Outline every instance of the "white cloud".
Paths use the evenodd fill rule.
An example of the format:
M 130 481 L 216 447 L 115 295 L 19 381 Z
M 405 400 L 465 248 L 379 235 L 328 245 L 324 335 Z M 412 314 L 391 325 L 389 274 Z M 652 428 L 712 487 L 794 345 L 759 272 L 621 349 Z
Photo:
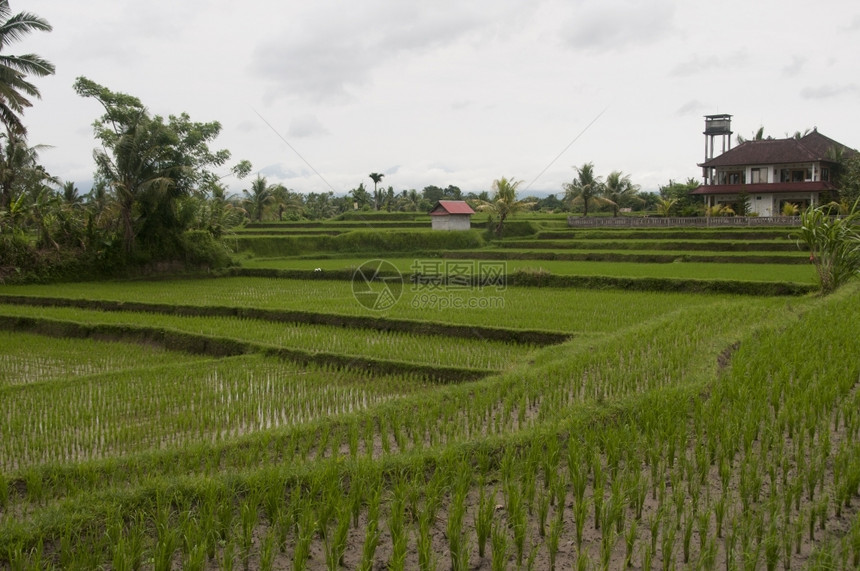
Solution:
M 825 85 L 814 87 L 806 87 L 801 90 L 800 94 L 805 99 L 828 99 L 837 97 L 846 94 L 857 94 L 860 90 L 857 84 L 845 84 L 843 85 Z
M 328 130 L 326 129 L 315 115 L 305 115 L 294 118 L 290 123 L 288 133 L 289 137 L 303 138 L 324 135 L 328 134 Z
M 692 115 L 701 116 L 707 111 L 708 107 L 707 105 L 696 99 L 685 102 L 677 111 L 676 114 L 680 116 L 687 116 Z
M 707 73 L 715 71 L 736 69 L 745 65 L 748 61 L 749 57 L 745 50 L 739 50 L 723 55 L 713 55 L 703 56 L 695 55 L 691 58 L 677 64 L 670 70 L 670 75 L 681 77 Z
M 621 51 L 631 47 L 652 44 L 673 33 L 675 28 L 673 21 L 675 7 L 673 2 L 662 0 L 655 2 L 643 2 L 635 0 L 596 0 L 575 6 L 562 34 L 569 45 L 575 48 L 603 52 Z

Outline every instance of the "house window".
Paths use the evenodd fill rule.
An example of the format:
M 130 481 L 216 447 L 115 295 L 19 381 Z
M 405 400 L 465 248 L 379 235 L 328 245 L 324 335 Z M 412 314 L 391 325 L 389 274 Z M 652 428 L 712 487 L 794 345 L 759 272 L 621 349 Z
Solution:
M 751 184 L 766 183 L 767 181 L 767 168 L 752 168 L 750 172 L 751 176 Z
M 811 169 L 791 169 L 791 182 L 802 182 L 806 180 L 811 180 Z
M 744 171 L 736 171 L 734 172 L 727 172 L 727 178 L 728 184 L 743 184 L 745 181 Z
M 821 172 L 821 180 L 824 181 L 829 181 L 830 177 L 829 168 L 825 167 L 822 167 Z

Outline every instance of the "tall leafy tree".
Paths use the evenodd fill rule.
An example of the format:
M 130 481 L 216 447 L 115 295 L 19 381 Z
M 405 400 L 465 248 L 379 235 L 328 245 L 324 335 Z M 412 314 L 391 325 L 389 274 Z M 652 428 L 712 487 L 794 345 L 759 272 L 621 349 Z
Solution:
M 26 78 L 30 75 L 41 77 L 53 74 L 55 70 L 54 65 L 34 53 L 17 56 L 3 53 L 10 44 L 20 40 L 32 31 L 51 31 L 52 27 L 47 21 L 31 13 L 23 12 L 12 15 L 8 0 L 0 0 L 0 120 L 5 126 L 8 132 L 20 135 L 26 135 L 26 129 L 20 117 L 26 107 L 32 107 L 31 98 L 40 98 L 39 89 Z
M 497 217 L 495 232 L 497 236 L 501 236 L 505 220 L 510 216 L 533 205 L 532 202 L 517 200 L 517 190 L 519 186 L 523 181 L 517 181 L 512 178 L 504 177 L 494 180 L 493 185 L 494 194 L 490 201 L 483 202 L 478 206 L 478 210 L 490 212 L 493 216 Z
M 123 244 L 127 254 L 133 253 L 140 241 L 150 255 L 173 256 L 181 251 L 181 235 L 190 221 L 179 216 L 178 205 L 181 200 L 217 179 L 211 169 L 225 163 L 231 157 L 228 150 L 210 151 L 208 144 L 219 135 L 221 126 L 218 122 L 202 123 L 192 122 L 187 114 L 167 117 L 151 116 L 138 98 L 110 90 L 82 76 L 74 84 L 75 91 L 83 97 L 96 99 L 102 106 L 105 112 L 94 124 L 95 135 L 102 147 L 93 151 L 97 169 L 97 182 L 109 188 L 119 207 Z
M 563 184 L 563 188 L 565 192 L 565 202 L 572 206 L 581 204 L 583 207 L 583 216 L 588 216 L 589 204 L 603 204 L 607 202 L 601 197 L 603 190 L 603 184 L 600 177 L 595 175 L 593 163 L 589 162 L 584 164 L 580 167 L 573 167 L 577 170 L 577 175 L 572 182 Z

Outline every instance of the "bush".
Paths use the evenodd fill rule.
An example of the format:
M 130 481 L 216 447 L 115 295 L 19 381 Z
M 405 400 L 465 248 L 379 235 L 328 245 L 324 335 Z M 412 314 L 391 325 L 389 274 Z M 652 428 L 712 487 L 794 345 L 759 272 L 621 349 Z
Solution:
M 792 234 L 799 247 L 806 247 L 810 252 L 810 259 L 816 268 L 822 293 L 829 293 L 860 273 L 860 233 L 855 226 L 860 218 L 860 211 L 856 202 L 848 215 L 842 218 L 828 216 L 827 206 L 816 208 L 810 207 L 801 214 L 801 228 Z
M 229 266 L 231 261 L 227 248 L 224 243 L 214 238 L 208 231 L 202 230 L 186 231 L 182 236 L 182 244 L 185 256 L 185 264 L 190 267 L 201 267 L 220 268 Z
M 477 231 L 456 232 L 447 232 L 427 230 L 415 231 L 401 231 L 357 230 L 334 236 L 244 236 L 232 238 L 238 251 L 248 251 L 258 256 L 268 257 L 302 255 L 317 252 L 361 253 L 399 252 L 417 252 L 477 248 L 482 246 L 484 242 Z

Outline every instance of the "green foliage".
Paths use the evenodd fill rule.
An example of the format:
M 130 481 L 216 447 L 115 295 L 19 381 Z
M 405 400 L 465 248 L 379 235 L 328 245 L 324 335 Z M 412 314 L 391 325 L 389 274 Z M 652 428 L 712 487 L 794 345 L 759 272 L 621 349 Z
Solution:
M 792 234 L 798 245 L 810 251 L 810 259 L 816 268 L 822 293 L 829 293 L 860 273 L 860 233 L 857 225 L 860 218 L 860 211 L 856 202 L 846 217 L 831 217 L 824 207 L 815 208 L 811 207 L 801 214 L 801 228 Z
M 848 204 L 853 204 L 860 200 L 860 154 L 855 154 L 850 158 L 845 160 L 841 166 L 838 183 L 840 200 Z
M 702 214 L 702 206 L 699 199 L 690 195 L 691 191 L 696 189 L 701 184 L 696 179 L 691 178 L 683 183 L 671 180 L 665 185 L 659 187 L 659 198 L 663 200 L 657 200 L 657 210 L 663 215 L 667 215 L 665 205 L 674 200 L 671 204 L 672 215 L 685 216 L 697 216 Z
M 231 157 L 228 150 L 211 151 L 208 144 L 219 135 L 221 127 L 218 122 L 202 123 L 192 122 L 187 114 L 169 116 L 167 120 L 159 116 L 150 116 L 138 98 L 112 91 L 84 77 L 79 77 L 73 86 L 80 96 L 97 100 L 106 111 L 94 124 L 95 137 L 103 146 L 94 153 L 97 166 L 97 176 L 112 192 L 118 205 L 122 239 L 126 253 L 130 255 L 142 255 L 142 259 L 174 259 L 181 256 L 181 234 L 190 224 L 179 216 L 179 201 L 218 179 L 210 169 L 223 165 Z
M 494 196 L 490 201 L 483 201 L 478 204 L 478 211 L 490 213 L 491 219 L 495 219 L 495 226 L 494 231 L 497 236 L 502 236 L 506 219 L 510 216 L 516 213 L 532 207 L 535 203 L 522 200 L 517 200 L 517 189 L 523 181 L 517 181 L 512 178 L 503 177 L 493 181 Z
M 249 251 L 258 256 L 284 256 L 310 253 L 339 252 L 362 252 L 372 254 L 378 254 L 390 252 L 433 252 L 480 247 L 484 243 L 478 231 L 450 232 L 443 232 L 427 230 L 417 231 L 390 231 L 357 230 L 334 236 L 321 235 L 311 236 L 286 236 L 234 237 L 230 243 L 235 243 L 238 251 Z
M 38 88 L 27 80 L 28 74 L 42 77 L 53 74 L 55 70 L 54 65 L 35 54 L 16 56 L 1 54 L 0 59 L 0 120 L 6 128 L 7 132 L 21 136 L 26 135 L 26 129 L 19 116 L 23 113 L 24 109 L 32 106 L 29 97 L 41 97 Z M 12 43 L 21 39 L 32 31 L 51 31 L 52 27 L 47 21 L 32 13 L 24 12 L 12 15 L 8 0 L 0 0 L 0 52 Z M 0 209 L 7 204 L 0 201 Z
M 585 163 L 580 167 L 573 167 L 577 170 L 577 175 L 572 182 L 563 184 L 565 195 L 564 200 L 572 209 L 574 205 L 581 205 L 583 209 L 583 216 L 588 217 L 589 207 L 592 204 L 599 205 L 608 203 L 602 196 L 604 186 L 601 177 L 594 175 L 594 163 Z
M 190 230 L 182 234 L 182 249 L 185 255 L 185 262 L 190 267 L 197 267 L 206 266 L 212 268 L 222 268 L 228 266 L 232 263 L 229 253 L 223 242 L 215 238 L 209 231 L 201 230 Z

